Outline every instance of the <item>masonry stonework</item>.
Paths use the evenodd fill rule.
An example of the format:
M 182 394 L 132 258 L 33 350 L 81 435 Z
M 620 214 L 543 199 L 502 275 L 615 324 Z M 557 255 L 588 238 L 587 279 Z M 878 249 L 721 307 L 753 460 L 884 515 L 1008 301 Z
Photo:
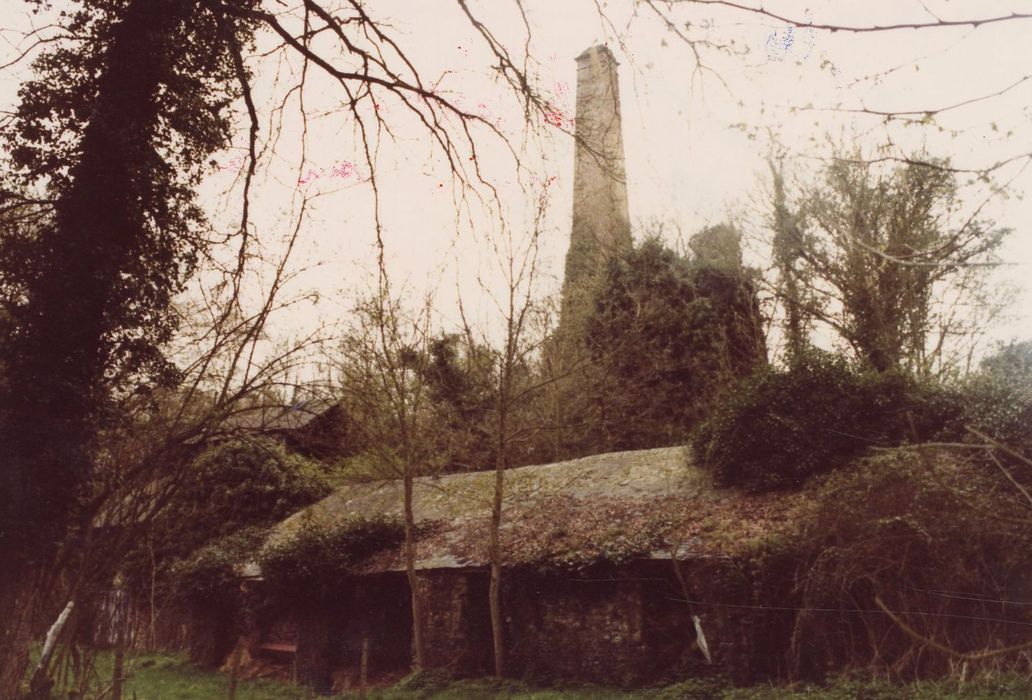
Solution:
M 617 63 L 611 51 L 606 46 L 594 46 L 577 57 L 577 92 L 576 105 L 573 221 L 569 248 L 566 257 L 562 304 L 562 325 L 575 334 L 589 311 L 609 258 L 630 248 L 632 244 L 624 163 Z

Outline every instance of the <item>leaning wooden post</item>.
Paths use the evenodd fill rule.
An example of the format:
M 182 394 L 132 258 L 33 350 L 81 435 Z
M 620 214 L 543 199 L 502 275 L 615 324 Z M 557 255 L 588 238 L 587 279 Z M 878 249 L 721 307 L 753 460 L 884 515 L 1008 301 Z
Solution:
M 46 678 L 46 674 L 50 659 L 53 654 L 57 640 L 74 606 L 74 601 L 69 600 L 67 604 L 49 630 L 46 636 L 41 656 L 34 670 L 30 683 L 31 694 L 38 697 L 45 697 L 49 692 L 49 685 Z

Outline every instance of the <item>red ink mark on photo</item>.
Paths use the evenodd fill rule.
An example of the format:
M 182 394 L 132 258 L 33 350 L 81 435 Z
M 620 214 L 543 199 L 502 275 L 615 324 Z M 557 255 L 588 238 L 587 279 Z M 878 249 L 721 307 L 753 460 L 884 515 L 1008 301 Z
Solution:
M 567 122 L 571 125 L 574 123 L 574 119 L 567 119 L 562 111 L 556 109 L 546 112 L 544 118 L 547 123 L 560 128 Z
M 355 166 L 352 162 L 344 161 L 340 167 L 334 166 L 332 169 L 332 175 L 341 177 L 342 178 L 346 178 L 355 173 Z
M 318 179 L 325 169 L 321 169 L 317 172 L 309 168 L 307 175 L 304 177 L 298 179 L 298 184 L 305 184 L 310 181 L 314 179 Z
M 238 156 L 229 161 L 227 165 L 216 164 L 217 169 L 221 171 L 222 170 L 240 171 L 244 169 L 245 159 L 243 156 Z
M 348 161 L 344 161 L 339 165 L 332 166 L 330 177 L 339 177 L 344 179 L 357 174 L 357 169 L 354 163 Z M 311 169 L 309 169 L 305 177 L 299 178 L 298 184 L 306 184 L 312 180 L 317 179 L 325 173 L 325 168 L 320 168 L 317 172 Z

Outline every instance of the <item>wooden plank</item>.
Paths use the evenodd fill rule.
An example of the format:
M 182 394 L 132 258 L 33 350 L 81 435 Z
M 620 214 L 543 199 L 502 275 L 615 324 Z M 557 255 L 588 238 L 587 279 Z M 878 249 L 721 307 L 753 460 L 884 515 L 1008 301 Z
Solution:
M 292 654 L 296 654 L 297 650 L 297 643 L 264 643 L 259 646 L 259 650 L 271 652 Z

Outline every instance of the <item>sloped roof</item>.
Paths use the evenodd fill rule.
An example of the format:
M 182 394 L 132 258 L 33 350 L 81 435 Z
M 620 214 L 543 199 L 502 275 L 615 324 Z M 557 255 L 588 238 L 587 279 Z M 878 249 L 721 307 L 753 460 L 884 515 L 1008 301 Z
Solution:
M 226 428 L 260 432 L 270 432 L 299 430 L 318 417 L 335 407 L 337 403 L 324 399 L 309 399 L 297 401 L 289 405 L 278 403 L 267 403 L 241 409 L 237 411 L 226 420 Z
M 598 561 L 645 557 L 660 558 L 727 554 L 744 541 L 787 523 L 790 498 L 775 495 L 753 496 L 713 488 L 705 472 L 689 463 L 686 447 L 656 449 L 602 454 L 558 463 L 517 468 L 506 471 L 501 539 L 503 559 L 508 566 L 531 565 L 554 568 L 577 567 Z M 417 569 L 480 567 L 489 562 L 487 549 L 494 471 L 416 478 L 414 488 L 414 516 L 421 532 L 416 545 Z M 347 485 L 326 498 L 293 515 L 274 528 L 266 545 L 284 543 L 304 527 L 329 528 L 355 518 L 375 516 L 402 517 L 403 489 L 400 479 Z M 379 552 L 357 567 L 358 574 L 403 569 L 401 547 Z

